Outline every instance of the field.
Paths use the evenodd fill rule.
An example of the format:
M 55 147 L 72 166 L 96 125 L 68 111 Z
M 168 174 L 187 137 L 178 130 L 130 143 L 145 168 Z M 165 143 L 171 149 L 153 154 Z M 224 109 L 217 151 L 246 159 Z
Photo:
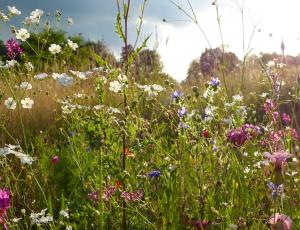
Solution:
M 100 42 L 90 42 L 79 36 L 67 36 L 64 31 L 43 21 L 43 10 L 35 10 L 27 17 L 23 28 L 11 27 L 12 38 L 0 44 L 0 157 L 0 223 L 3 229 L 193 229 L 201 230 L 220 229 L 288 230 L 300 228 L 300 182 L 299 178 L 300 84 L 298 58 L 284 54 L 285 46 L 281 44 L 282 54 L 265 54 L 257 56 L 248 52 L 241 61 L 235 54 L 225 50 L 224 45 L 204 51 L 199 59 L 191 63 L 186 80 L 179 82 L 164 72 L 157 51 L 147 48 L 148 36 L 139 44 L 131 45 L 127 33 L 136 33 L 136 41 L 140 41 L 144 12 L 147 8 L 146 0 L 142 4 L 140 21 L 137 26 L 137 31 L 128 31 L 128 18 L 130 14 L 130 1 L 117 1 L 116 32 L 124 44 L 120 60 Z M 10 6 L 0 13 L 1 25 L 9 25 L 11 19 L 22 14 L 17 8 Z M 201 29 L 195 15 L 189 14 L 171 1 L 183 14 L 188 16 Z M 52 20 L 61 23 L 62 12 L 57 11 Z M 70 17 L 65 23 L 73 24 Z

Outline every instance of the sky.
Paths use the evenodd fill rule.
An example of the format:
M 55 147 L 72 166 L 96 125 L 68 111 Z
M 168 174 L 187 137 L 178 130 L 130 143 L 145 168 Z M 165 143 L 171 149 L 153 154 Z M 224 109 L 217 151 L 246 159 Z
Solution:
M 300 0 L 217 0 L 220 19 L 220 26 L 224 43 L 227 50 L 236 53 L 241 59 L 247 50 L 257 54 L 261 52 L 281 52 L 280 46 L 282 39 L 285 44 L 287 54 L 296 55 L 300 52 L 300 28 L 298 24 L 300 17 L 299 11 L 300 7 Z M 188 67 L 192 60 L 199 58 L 201 54 L 209 45 L 201 31 L 205 33 L 212 48 L 222 45 L 217 19 L 216 6 L 212 4 L 213 0 L 189 0 L 192 6 L 198 22 L 198 26 L 193 22 L 180 10 L 168 0 L 148 0 L 146 4 L 142 33 L 139 41 L 151 34 L 148 44 L 149 49 L 155 48 L 159 53 L 164 67 L 164 71 L 179 81 L 184 80 L 186 76 Z M 116 0 L 0 0 L 0 9 L 7 12 L 7 5 L 15 6 L 22 11 L 22 15 L 15 17 L 12 23 L 18 28 L 22 27 L 21 23 L 34 9 L 41 9 L 46 13 L 50 12 L 53 16 L 56 10 L 61 10 L 63 19 L 73 17 L 74 25 L 68 28 L 64 23 L 60 24 L 70 35 L 82 33 L 86 39 L 95 40 L 102 40 L 114 53 L 118 58 L 121 51 L 122 44 L 114 29 L 117 9 Z M 129 39 L 130 43 L 134 43 L 136 34 L 135 33 L 142 0 L 132 0 L 132 7 L 130 13 Z M 192 15 L 192 11 L 187 0 L 174 0 L 187 14 Z M 0 39 L 7 39 L 10 35 L 8 27 L 4 27 L 0 34 Z M 242 24 L 241 8 L 243 10 L 244 26 Z

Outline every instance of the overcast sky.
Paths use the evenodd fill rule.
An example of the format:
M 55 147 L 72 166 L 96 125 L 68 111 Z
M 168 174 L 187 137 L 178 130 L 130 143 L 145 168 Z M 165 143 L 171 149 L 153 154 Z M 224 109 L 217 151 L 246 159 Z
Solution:
M 300 28 L 298 24 L 300 17 L 299 11 L 300 7 L 300 0 L 218 0 L 223 38 L 228 50 L 235 52 L 241 58 L 243 54 L 243 47 L 241 15 L 239 8 L 244 3 L 245 46 L 247 47 L 254 27 L 256 27 L 250 47 L 254 53 L 264 52 L 280 52 L 280 45 L 282 38 L 286 46 L 286 53 L 297 55 L 300 51 Z M 186 76 L 187 68 L 192 60 L 199 57 L 203 51 L 208 45 L 201 32 L 195 24 L 188 21 L 185 15 L 167 0 L 148 0 L 146 7 L 142 37 L 152 34 L 148 47 L 157 49 L 161 56 L 165 71 L 178 80 L 183 80 Z M 69 34 L 83 33 L 84 37 L 93 40 L 103 40 L 117 57 L 120 53 L 122 44 L 114 31 L 116 12 L 116 0 L 0 0 L 0 9 L 7 11 L 7 5 L 13 5 L 22 11 L 22 15 L 15 18 L 13 22 L 17 27 L 21 27 L 20 22 L 35 9 L 42 9 L 45 13 L 49 12 L 54 14 L 57 9 L 62 11 L 63 18 L 73 17 L 74 21 L 73 27 L 64 27 Z M 211 0 L 190 0 L 198 19 L 200 27 L 204 30 L 213 48 L 221 45 L 221 41 L 217 22 L 216 9 Z M 132 0 L 132 6 L 130 18 L 130 42 L 134 42 L 136 25 L 142 0 Z M 187 0 L 175 0 L 189 13 L 191 13 Z M 7 39 L 11 34 L 4 28 L 0 35 L 0 39 Z

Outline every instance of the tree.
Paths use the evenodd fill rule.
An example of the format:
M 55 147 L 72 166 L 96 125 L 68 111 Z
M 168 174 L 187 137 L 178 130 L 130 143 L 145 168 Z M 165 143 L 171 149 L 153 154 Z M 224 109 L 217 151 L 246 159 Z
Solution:
M 235 54 L 231 52 L 224 52 L 218 47 L 219 48 L 211 49 L 205 49 L 205 50 L 201 55 L 200 59 L 200 63 L 201 73 L 204 75 L 211 75 L 215 74 L 216 71 L 224 71 L 228 73 L 234 70 L 236 66 L 239 62 L 239 60 Z

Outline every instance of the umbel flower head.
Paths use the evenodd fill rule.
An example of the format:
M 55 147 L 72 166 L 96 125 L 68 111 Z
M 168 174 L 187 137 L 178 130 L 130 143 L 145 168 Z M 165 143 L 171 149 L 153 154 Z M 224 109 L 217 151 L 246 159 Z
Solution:
M 277 213 L 274 215 L 272 215 L 268 222 L 270 225 L 272 230 L 291 230 L 292 228 L 292 221 L 289 217 L 284 214 Z

